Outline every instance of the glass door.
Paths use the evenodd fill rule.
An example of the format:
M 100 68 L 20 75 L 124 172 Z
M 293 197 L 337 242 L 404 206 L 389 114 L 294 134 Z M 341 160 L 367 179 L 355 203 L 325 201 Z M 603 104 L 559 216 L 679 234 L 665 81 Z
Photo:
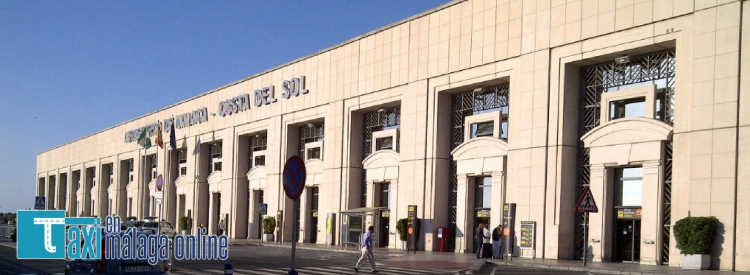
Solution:
M 614 257 L 613 261 L 617 261 L 633 263 L 639 262 L 640 256 L 640 229 L 641 221 L 636 219 L 618 219 L 615 228 L 615 234 L 616 238 L 615 245 Z

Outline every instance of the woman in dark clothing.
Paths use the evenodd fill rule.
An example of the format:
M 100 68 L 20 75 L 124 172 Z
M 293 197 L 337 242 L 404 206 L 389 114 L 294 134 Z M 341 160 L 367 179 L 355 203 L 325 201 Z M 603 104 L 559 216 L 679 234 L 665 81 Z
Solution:
M 493 258 L 498 259 L 502 258 L 501 257 L 501 243 L 502 227 L 503 226 L 499 225 L 493 230 L 492 234 L 493 254 Z
M 481 222 L 476 230 L 475 235 L 475 244 L 476 255 L 479 260 L 481 257 L 482 246 L 484 242 L 484 238 L 483 234 L 484 226 Z

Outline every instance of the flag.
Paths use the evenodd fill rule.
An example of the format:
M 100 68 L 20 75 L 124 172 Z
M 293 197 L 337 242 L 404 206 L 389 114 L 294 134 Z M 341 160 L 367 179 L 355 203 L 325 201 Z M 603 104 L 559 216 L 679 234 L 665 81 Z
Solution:
M 157 136 L 155 139 L 155 143 L 161 148 L 165 147 L 164 146 L 162 135 L 162 132 L 161 125 L 157 125 Z
M 173 150 L 175 150 L 177 149 L 176 140 L 176 136 L 175 132 L 174 121 L 169 125 L 171 125 L 170 130 L 170 146 L 171 146 Z
M 151 142 L 149 138 L 147 136 L 147 128 L 144 128 L 138 139 L 138 144 L 147 149 L 151 147 Z

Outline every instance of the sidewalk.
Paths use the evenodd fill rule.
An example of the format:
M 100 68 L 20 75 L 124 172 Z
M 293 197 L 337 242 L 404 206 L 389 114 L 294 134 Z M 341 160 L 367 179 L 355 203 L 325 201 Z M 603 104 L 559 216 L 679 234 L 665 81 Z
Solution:
M 407 255 L 407 251 L 394 249 L 376 248 L 374 252 L 377 262 L 391 266 L 405 268 L 415 268 L 419 269 L 427 266 L 435 270 L 458 271 L 465 271 L 475 268 L 479 270 L 484 262 L 477 259 L 471 254 L 444 253 L 427 251 L 410 251 Z M 349 246 L 345 249 L 338 245 L 328 245 L 304 243 L 297 243 L 297 249 L 313 250 L 331 252 L 358 254 L 362 253 L 355 246 Z M 249 240 L 237 239 L 230 239 L 230 246 L 261 245 L 260 241 L 256 239 Z M 281 244 L 270 242 L 263 242 L 263 246 L 291 248 L 291 243 L 285 243 Z
M 602 274 L 637 274 L 641 275 L 662 274 L 704 274 L 727 275 L 750 275 L 750 272 L 740 272 L 709 270 L 685 270 L 678 267 L 647 265 L 607 262 L 589 262 L 585 268 L 580 260 L 563 260 L 516 258 L 509 260 L 478 260 L 473 253 L 452 253 L 425 251 L 417 251 L 415 255 L 413 251 L 408 254 L 402 250 L 377 248 L 374 252 L 377 258 L 387 264 L 402 267 L 421 268 L 428 266 L 438 269 L 454 270 L 461 274 L 471 274 L 481 269 L 484 264 L 491 263 L 498 265 L 509 265 L 560 270 L 583 271 Z M 340 246 L 331 246 L 318 244 L 298 243 L 296 248 L 303 249 L 345 253 L 359 253 L 355 247 L 349 247 L 346 251 Z M 231 239 L 229 245 L 261 245 L 260 240 L 253 240 Z M 263 246 L 290 247 L 290 243 L 281 244 L 264 242 Z

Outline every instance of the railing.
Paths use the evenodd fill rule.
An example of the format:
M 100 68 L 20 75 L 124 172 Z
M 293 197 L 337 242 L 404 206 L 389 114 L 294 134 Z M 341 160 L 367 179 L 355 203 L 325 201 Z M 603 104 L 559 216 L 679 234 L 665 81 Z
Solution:
M 0 225 L 0 237 L 12 238 L 11 237 L 11 235 L 15 227 L 13 226 L 2 225 L 1 227 Z

